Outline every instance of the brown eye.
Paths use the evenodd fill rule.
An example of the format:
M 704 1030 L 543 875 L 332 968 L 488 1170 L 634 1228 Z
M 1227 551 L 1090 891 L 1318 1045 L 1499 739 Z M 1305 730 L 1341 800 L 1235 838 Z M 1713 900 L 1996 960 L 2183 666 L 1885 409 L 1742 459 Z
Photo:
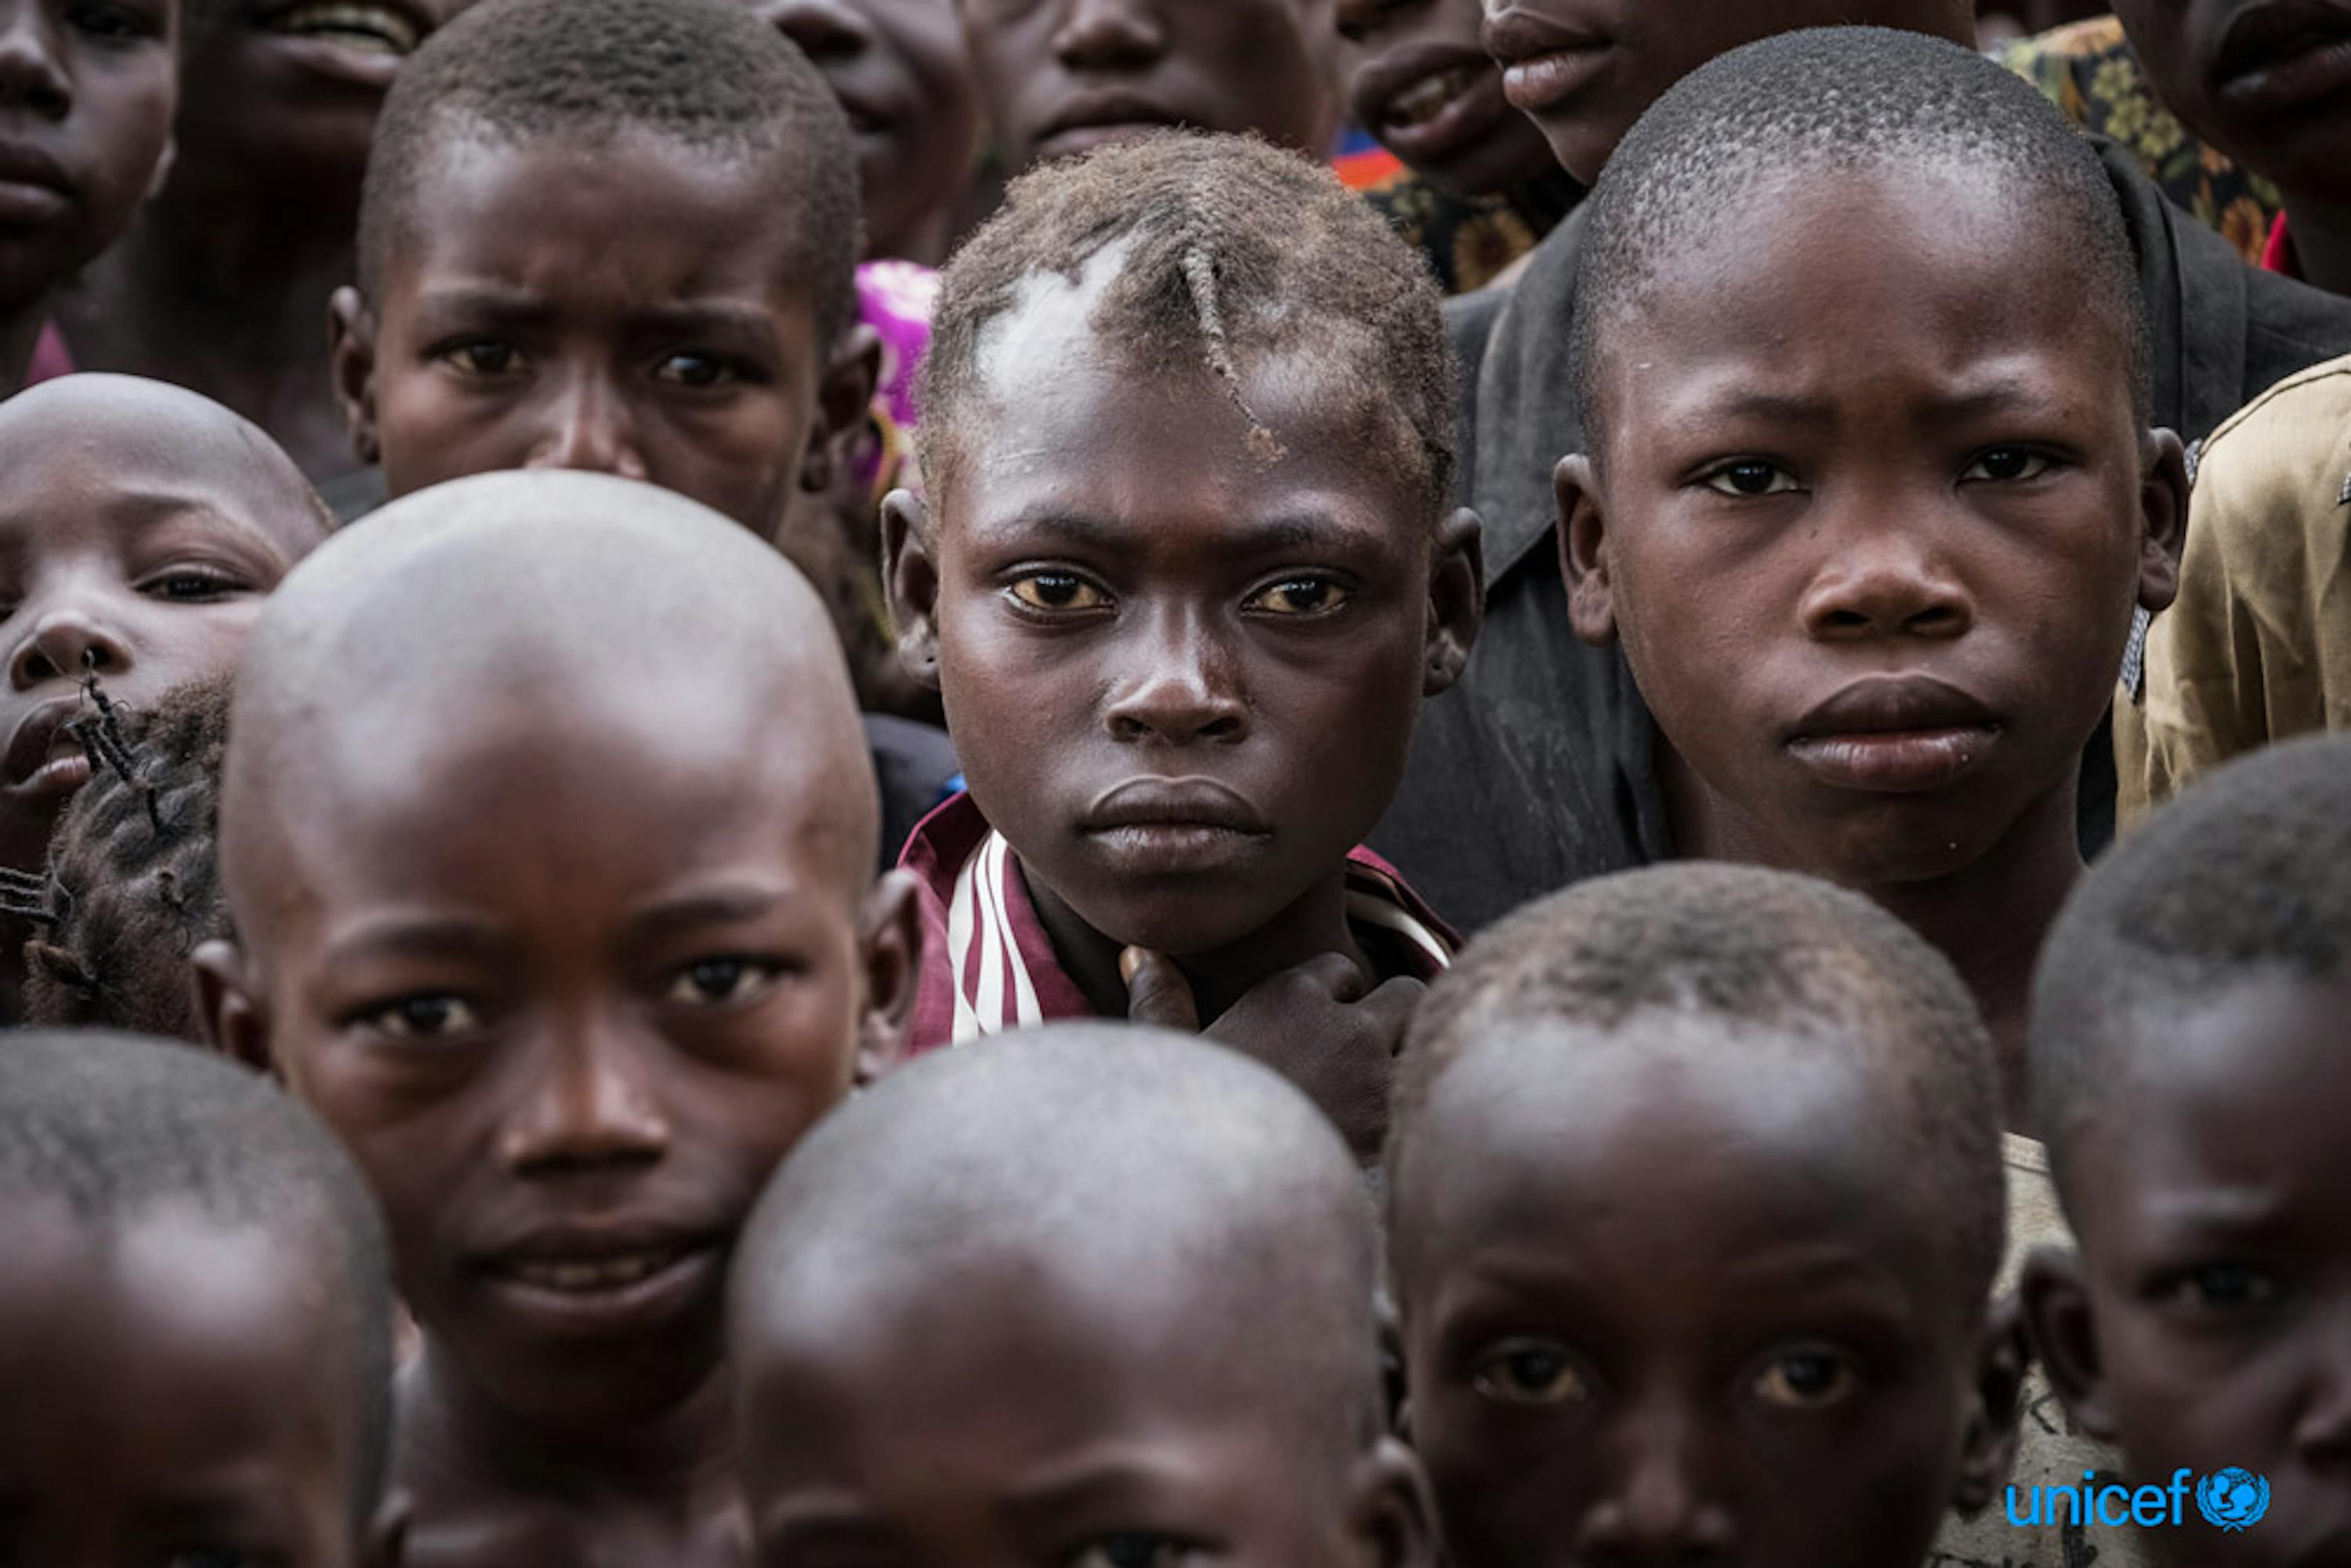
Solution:
M 1591 1393 L 1572 1354 L 1562 1345 L 1535 1338 L 1502 1341 L 1481 1354 L 1472 1370 L 1474 1387 L 1489 1398 L 1513 1404 L 1552 1405 L 1583 1401 Z
M 512 345 L 497 340 L 474 340 L 454 345 L 442 354 L 443 360 L 465 374 L 486 377 L 502 375 L 519 368 L 520 357 Z
M 740 379 L 733 366 L 726 361 L 714 355 L 691 351 L 680 351 L 667 356 L 654 368 L 656 379 L 691 389 L 701 390 L 729 384 Z
M 450 995 L 421 994 L 402 998 L 362 1015 L 358 1021 L 381 1034 L 394 1039 L 424 1040 L 446 1037 L 477 1027 L 479 1019 L 474 1009 L 463 999 Z
M 668 1000 L 708 1007 L 736 1005 L 753 999 L 771 987 L 778 972 L 775 965 L 737 957 L 722 957 L 704 960 L 686 967 L 672 980 L 665 996 Z
M 1077 612 L 1102 608 L 1109 601 L 1102 591 L 1071 572 L 1034 572 L 1012 581 L 1007 589 L 1013 598 L 1029 609 L 1050 612 Z
M 1753 497 L 1792 491 L 1797 487 L 1792 477 L 1774 464 L 1760 460 L 1739 460 L 1722 465 L 1706 476 L 1704 482 L 1718 493 L 1740 497 Z
M 2039 476 L 2051 466 L 2051 460 L 2044 455 L 2022 447 L 2000 447 L 1981 453 L 1961 476 L 1963 481 L 2015 483 Z
M 1301 577 L 1280 581 L 1258 591 L 1248 602 L 1248 608 L 1278 615 L 1293 616 L 1323 613 L 1336 609 L 1347 602 L 1350 595 L 1343 586 L 1323 577 Z
M 1753 1386 L 1755 1394 L 1768 1404 L 1799 1409 L 1819 1408 L 1843 1401 L 1859 1385 L 1853 1368 L 1843 1357 L 1825 1352 L 1800 1351 L 1775 1355 L 1758 1376 Z

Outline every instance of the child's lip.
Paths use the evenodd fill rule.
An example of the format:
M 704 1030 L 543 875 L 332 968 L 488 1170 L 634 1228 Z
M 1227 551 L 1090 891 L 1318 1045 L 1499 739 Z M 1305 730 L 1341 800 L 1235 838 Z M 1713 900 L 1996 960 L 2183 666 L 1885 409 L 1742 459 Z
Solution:
M 1200 776 L 1175 778 L 1146 776 L 1127 779 L 1102 792 L 1087 809 L 1079 824 L 1082 831 L 1097 834 L 1132 829 L 1180 828 L 1203 829 L 1260 836 L 1271 831 L 1262 813 L 1241 794 L 1215 779 Z
M 2300 83 L 2301 78 L 2331 74 L 2314 68 L 2310 57 L 2335 46 L 2351 44 L 2351 12 L 2329 0 L 2269 0 L 2237 12 L 2221 36 L 2213 56 L 2212 78 L 2218 95 L 2232 99 L 2259 99 L 2265 105 L 2273 99 L 2296 97 L 2300 87 L 2324 84 Z
M 1971 695 L 1938 678 L 1918 674 L 1867 675 L 1845 685 L 1796 722 L 1783 742 L 1791 755 L 1823 781 L 1834 787 L 1889 793 L 1919 792 L 1939 789 L 1980 766 L 2003 728 L 1990 708 Z
M 80 709 L 80 699 L 77 696 L 55 698 L 32 709 L 18 721 L 6 744 L 5 757 L 0 757 L 0 776 L 12 791 L 32 790 L 66 758 L 59 754 L 63 743 L 68 737 L 66 727 Z M 81 779 L 87 779 L 87 762 L 85 758 Z
M 561 1227 L 542 1229 L 478 1259 L 478 1272 L 507 1304 L 553 1333 L 595 1334 L 629 1331 L 664 1319 L 697 1297 L 724 1271 L 724 1249 L 711 1237 L 668 1227 L 627 1226 Z

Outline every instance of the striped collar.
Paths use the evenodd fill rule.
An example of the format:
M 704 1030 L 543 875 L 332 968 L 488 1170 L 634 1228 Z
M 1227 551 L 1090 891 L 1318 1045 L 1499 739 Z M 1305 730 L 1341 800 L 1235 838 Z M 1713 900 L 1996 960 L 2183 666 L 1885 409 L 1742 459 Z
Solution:
M 915 1053 L 1045 1021 L 1095 1016 L 1092 1007 L 1061 965 L 1031 899 L 1009 842 L 992 829 L 967 792 L 946 801 L 915 829 L 900 863 L 919 878 L 925 946 L 911 1044 Z M 1459 939 L 1385 862 L 1360 846 L 1348 856 L 1345 904 L 1348 920 L 1394 972 L 1429 979 L 1447 967 Z

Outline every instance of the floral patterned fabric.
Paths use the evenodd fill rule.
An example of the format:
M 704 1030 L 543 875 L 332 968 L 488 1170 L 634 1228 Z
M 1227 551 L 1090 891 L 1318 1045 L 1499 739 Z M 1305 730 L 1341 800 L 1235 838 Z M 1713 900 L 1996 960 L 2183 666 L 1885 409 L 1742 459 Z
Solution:
M 1443 291 L 1449 296 L 1481 288 L 1530 251 L 1565 215 L 1566 206 L 1546 211 L 1536 202 L 1503 194 L 1466 200 L 1447 195 L 1402 169 L 1361 193 L 1413 246 L 1424 253 Z
M 2228 239 L 2250 265 L 2258 266 L 2283 200 L 2269 181 L 2238 165 L 2195 138 L 2158 100 L 2117 18 L 2105 16 L 2071 25 L 2010 46 L 1998 54 L 2001 63 L 2027 78 L 2084 130 L 2116 141 L 2137 155 L 2169 200 Z

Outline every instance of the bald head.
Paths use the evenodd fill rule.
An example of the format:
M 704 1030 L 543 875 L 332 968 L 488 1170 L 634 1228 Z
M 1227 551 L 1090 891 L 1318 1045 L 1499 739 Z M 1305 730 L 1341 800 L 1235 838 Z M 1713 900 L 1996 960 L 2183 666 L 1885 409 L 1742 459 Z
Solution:
M 747 1226 L 735 1281 L 734 1338 L 747 1375 L 803 1354 L 854 1368 L 862 1345 L 883 1366 L 898 1362 L 893 1341 L 926 1338 L 925 1316 L 943 1303 L 989 1301 L 998 1324 L 1029 1314 L 1053 1324 L 1065 1376 L 1099 1371 L 1120 1358 L 1114 1341 L 1144 1345 L 1176 1377 L 1213 1377 L 1224 1396 L 1294 1410 L 1343 1450 L 1368 1444 L 1378 1422 L 1371 1208 L 1348 1151 L 1309 1102 L 1276 1074 L 1242 1057 L 1185 1037 L 1123 1026 L 1062 1024 L 925 1058 L 888 1077 L 826 1120 L 789 1157 Z
M 334 517 L 292 460 L 266 433 L 223 405 L 179 386 L 138 377 L 84 372 L 47 382 L 0 402 L 0 508 L 14 510 L 28 505 L 87 505 L 93 491 L 160 491 L 228 516 L 255 528 L 289 561 L 308 552 L 334 529 Z
M 270 903 L 263 874 L 282 855 L 300 862 L 321 836 L 350 835 L 429 776 L 443 778 L 447 813 L 543 760 L 552 812 L 566 800 L 611 793 L 608 755 L 632 772 L 664 812 L 695 809 L 663 786 L 690 774 L 771 797 L 852 898 L 864 892 L 877 851 L 878 807 L 854 699 L 828 613 L 806 580 L 773 549 L 700 504 L 645 485 L 590 474 L 528 472 L 472 476 L 405 497 L 340 535 L 290 576 L 260 617 L 237 677 L 223 809 L 223 865 L 241 931 Z

